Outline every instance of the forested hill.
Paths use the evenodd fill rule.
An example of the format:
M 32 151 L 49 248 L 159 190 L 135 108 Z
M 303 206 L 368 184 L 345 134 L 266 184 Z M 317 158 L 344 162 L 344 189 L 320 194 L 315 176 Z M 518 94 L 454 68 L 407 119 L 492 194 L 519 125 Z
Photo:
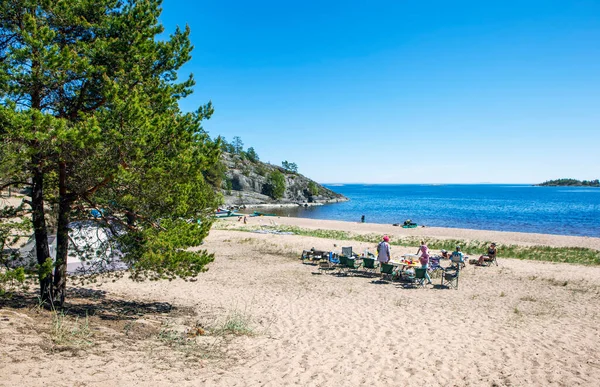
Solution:
M 537 186 L 574 186 L 595 187 L 600 187 L 600 183 L 598 179 L 592 180 L 584 180 L 582 181 L 574 179 L 562 178 L 564 179 L 559 179 L 546 181 L 540 184 L 537 184 Z
M 239 206 L 258 204 L 295 204 L 302 205 L 308 203 L 327 203 L 347 201 L 346 197 L 330 190 L 297 172 L 298 168 L 295 163 L 286 161 L 282 162 L 282 166 L 278 166 L 261 162 L 253 148 L 244 151 L 225 142 L 222 155 L 222 160 L 224 168 L 221 188 L 225 198 L 225 204 Z

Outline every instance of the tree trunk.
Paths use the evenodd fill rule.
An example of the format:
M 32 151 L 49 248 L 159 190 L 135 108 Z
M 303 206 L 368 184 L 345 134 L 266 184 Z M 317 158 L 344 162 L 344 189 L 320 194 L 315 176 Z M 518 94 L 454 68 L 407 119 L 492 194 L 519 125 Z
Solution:
M 52 302 L 52 273 L 51 269 L 44 265 L 46 259 L 50 258 L 48 239 L 48 235 L 45 220 L 44 209 L 43 186 L 44 176 L 39 165 L 39 160 L 34 156 L 32 160 L 34 165 L 33 172 L 33 179 L 31 203 L 32 209 L 32 221 L 34 230 L 36 255 L 39 266 L 38 274 L 40 287 L 40 293 L 41 301 L 45 303 Z
M 54 278 L 54 292 L 55 302 L 62 307 L 63 306 L 66 293 L 67 265 L 69 238 L 68 229 L 71 207 L 72 203 L 72 199 L 68 196 L 66 186 L 66 164 L 63 162 L 59 164 L 59 210 L 58 215 L 56 247 L 57 245 Z
M 39 267 L 38 271 L 38 275 L 40 286 L 40 297 L 42 302 L 51 304 L 53 300 L 52 275 L 52 266 L 45 264 L 47 259 L 51 259 L 49 250 L 48 237 L 48 233 L 45 220 L 43 187 L 44 181 L 44 172 L 42 168 L 42 159 L 39 154 L 32 155 L 32 196 L 31 200 L 32 214 L 32 220 L 36 245 L 36 255 Z M 35 110 L 40 110 L 41 104 L 41 85 L 35 83 L 33 92 L 31 94 L 31 108 Z M 34 58 L 31 65 L 32 70 L 32 74 L 38 75 L 40 68 L 39 62 L 37 58 L 38 52 L 37 48 L 33 48 Z M 32 116 L 34 123 L 33 131 L 37 130 L 35 124 L 35 118 Z

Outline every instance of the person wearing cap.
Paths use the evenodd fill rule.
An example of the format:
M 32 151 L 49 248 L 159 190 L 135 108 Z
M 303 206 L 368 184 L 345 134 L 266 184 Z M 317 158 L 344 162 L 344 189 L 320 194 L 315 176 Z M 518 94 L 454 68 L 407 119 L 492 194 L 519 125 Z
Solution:
M 479 265 L 483 265 L 486 259 L 489 260 L 493 260 L 496 256 L 497 252 L 496 245 L 495 243 L 491 243 L 491 244 L 486 255 L 481 255 L 479 258 L 478 263 Z
M 377 259 L 380 263 L 387 263 L 390 261 L 391 257 L 390 247 L 389 242 L 389 237 L 386 235 L 384 235 L 381 242 L 378 244 L 377 249 L 378 256 Z

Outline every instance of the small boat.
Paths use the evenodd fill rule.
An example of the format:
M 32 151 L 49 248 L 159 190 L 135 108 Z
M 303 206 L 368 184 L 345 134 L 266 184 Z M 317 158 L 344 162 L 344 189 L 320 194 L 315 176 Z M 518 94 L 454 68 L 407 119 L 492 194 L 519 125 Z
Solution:
M 219 208 L 215 212 L 214 217 L 219 218 L 234 217 L 239 216 L 243 216 L 243 214 L 236 213 L 236 212 L 232 210 L 228 210 Z
M 419 225 L 413 222 L 409 219 L 408 219 L 403 223 L 402 227 L 405 228 L 415 228 Z
M 272 214 L 266 213 L 255 211 L 254 211 L 252 215 L 249 215 L 253 217 L 260 216 L 279 216 L 276 214 Z

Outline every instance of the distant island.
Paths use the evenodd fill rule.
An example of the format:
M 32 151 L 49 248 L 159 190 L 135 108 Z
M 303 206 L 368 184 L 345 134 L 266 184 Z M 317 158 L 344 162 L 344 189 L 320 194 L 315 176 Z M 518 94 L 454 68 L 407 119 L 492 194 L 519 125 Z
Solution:
M 592 180 L 587 180 L 579 181 L 581 180 L 562 178 L 564 179 L 559 179 L 546 181 L 540 184 L 536 184 L 536 186 L 574 186 L 595 187 L 600 187 L 600 182 L 598 179 Z

